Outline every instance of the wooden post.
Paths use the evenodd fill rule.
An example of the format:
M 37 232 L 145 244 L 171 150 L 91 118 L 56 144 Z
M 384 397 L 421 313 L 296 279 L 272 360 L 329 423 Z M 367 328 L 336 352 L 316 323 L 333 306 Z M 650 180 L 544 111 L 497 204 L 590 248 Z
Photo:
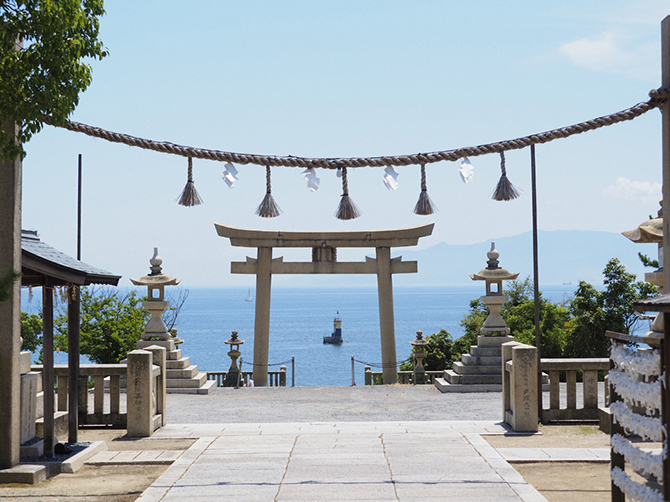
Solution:
M 663 186 L 663 277 L 666 291 L 668 291 L 670 283 L 670 97 L 661 107 L 662 118 Z M 661 344 L 661 354 L 663 369 L 665 377 L 664 388 L 662 395 L 662 419 L 666 432 L 670 419 L 670 403 L 667 395 L 669 391 L 670 377 L 667 373 L 670 363 L 670 351 L 668 345 L 670 338 L 670 325 L 668 313 L 663 313 L 666 317 L 664 332 L 664 340 Z M 666 16 L 661 23 L 662 76 L 662 87 L 670 90 L 670 16 Z M 663 488 L 664 500 L 670 500 L 670 459 L 663 460 L 663 469 L 664 479 Z M 668 443 L 668 438 L 666 434 L 664 442 L 667 449 Z
M 670 98 L 661 106 L 662 120 L 662 150 L 663 154 L 662 158 L 663 172 L 662 178 L 663 182 L 663 211 L 664 215 L 663 222 L 663 278 L 666 291 L 670 291 Z M 662 68 L 662 87 L 670 90 L 670 16 L 668 16 L 661 22 Z
M 397 367 L 394 316 L 394 311 L 392 281 L 390 251 L 390 247 L 376 247 L 377 268 L 379 313 L 380 319 L 381 352 L 383 367 L 383 383 L 386 385 L 397 383 Z
M 623 455 L 615 452 L 613 447 L 611 447 L 610 453 L 611 463 L 611 469 L 615 467 L 625 470 L 625 459 Z M 611 480 L 611 498 L 612 502 L 625 502 L 625 496 L 622 490 Z M 610 437 L 615 434 L 624 435 L 625 433 L 621 425 L 618 424 L 614 419 L 614 414 L 610 412 Z M 614 387 L 610 381 L 609 386 L 610 405 L 621 400 Z M 615 366 L 610 356 L 610 372 Z M 619 342 L 615 340 L 610 341 L 612 347 Z
M 71 284 L 68 290 L 68 420 L 69 424 L 68 435 L 68 442 L 73 443 L 77 442 L 79 417 L 79 368 L 80 346 L 80 293 L 79 286 Z
M 19 363 L 20 345 L 20 280 L 17 280 L 11 290 L 13 297 L 0 303 L 0 469 L 10 468 L 19 464 L 20 448 L 20 367 Z M 21 272 L 21 160 L 0 162 L 0 246 L 0 275 L 5 276 L 12 269 Z M 16 126 L 11 122 L 4 122 L 5 131 L 10 131 Z
M 253 378 L 255 386 L 267 386 L 269 346 L 270 313 L 271 297 L 271 274 L 272 248 L 268 247 L 259 247 L 257 257 L 256 286 L 255 318 L 254 331 L 254 345 Z
M 42 376 L 43 380 L 42 384 L 43 388 L 44 444 L 44 453 L 46 457 L 53 457 L 54 415 L 54 372 L 53 349 L 53 289 L 50 281 L 48 279 L 42 289 L 43 309 L 43 365 Z

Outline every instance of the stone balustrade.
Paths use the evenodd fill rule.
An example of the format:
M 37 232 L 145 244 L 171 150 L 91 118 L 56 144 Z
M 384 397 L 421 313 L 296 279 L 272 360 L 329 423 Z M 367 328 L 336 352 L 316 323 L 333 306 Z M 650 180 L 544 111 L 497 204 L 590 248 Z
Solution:
M 278 371 L 267 371 L 267 375 L 268 381 L 267 386 L 274 387 L 285 387 L 287 382 L 286 374 L 287 372 L 287 367 L 283 364 Z M 216 387 L 224 387 L 227 371 L 207 371 L 207 380 L 216 380 Z M 248 386 L 249 380 L 253 380 L 253 371 L 241 371 L 241 377 L 240 379 L 244 386 Z
M 541 359 L 541 370 L 549 374 L 549 408 L 542 408 L 542 424 L 554 421 L 575 420 L 598 420 L 599 416 L 598 407 L 599 398 L 598 393 L 598 372 L 603 371 L 606 375 L 609 371 L 609 358 L 604 358 L 563 358 L 559 359 Z M 577 407 L 577 372 L 582 372 L 583 390 L 582 408 Z M 565 408 L 561 408 L 561 396 L 560 375 L 564 371 L 566 375 Z
M 365 366 L 365 385 L 379 385 L 383 384 L 383 372 L 379 371 L 372 371 L 371 366 Z M 398 384 L 412 384 L 414 371 L 398 371 Z M 425 384 L 433 385 L 435 383 L 435 379 L 443 376 L 444 371 L 425 371 Z
M 146 349 L 129 352 L 127 364 L 86 364 L 80 366 L 80 376 L 78 384 L 79 400 L 78 416 L 80 425 L 109 425 L 128 429 L 128 436 L 151 436 L 155 430 L 165 424 L 165 370 L 166 364 L 164 348 L 153 346 Z M 56 395 L 56 416 L 68 417 L 61 412 L 66 412 L 68 403 L 68 365 L 55 365 L 53 375 L 57 378 Z M 89 382 L 92 382 L 93 410 L 89 405 Z M 126 393 L 121 392 L 121 379 L 126 379 L 127 385 Z M 42 372 L 42 366 L 33 365 L 32 372 Z

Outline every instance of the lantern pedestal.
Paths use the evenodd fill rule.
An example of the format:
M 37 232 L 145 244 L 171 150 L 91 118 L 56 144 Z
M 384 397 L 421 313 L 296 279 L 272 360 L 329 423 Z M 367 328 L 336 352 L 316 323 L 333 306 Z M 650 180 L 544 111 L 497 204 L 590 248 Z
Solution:
M 486 268 L 477 273 L 470 276 L 473 280 L 486 281 L 486 295 L 479 299 L 489 308 L 489 314 L 480 331 L 482 335 L 477 337 L 477 345 L 470 346 L 470 354 L 463 354 L 460 362 L 454 362 L 452 370 L 445 370 L 444 377 L 436 379 L 436 387 L 442 392 L 467 392 L 502 391 L 502 375 L 501 344 L 514 340 L 513 336 L 509 336 L 510 331 L 500 314 L 501 307 L 508 301 L 508 297 L 502 293 L 502 280 L 515 280 L 519 274 L 510 272 L 500 267 L 498 260 L 499 254 L 492 243 L 491 249 L 487 254 L 488 260 Z
M 181 343 L 184 341 L 170 333 L 162 318 L 162 314 L 171 304 L 165 300 L 164 293 L 165 286 L 178 285 L 181 280 L 162 273 L 162 260 L 158 253 L 158 249 L 154 247 L 154 254 L 150 260 L 151 265 L 149 274 L 138 279 L 130 279 L 135 286 L 147 286 L 147 300 L 142 304 L 150 313 L 151 317 L 140 340 L 136 344 L 137 349 L 144 349 L 150 346 L 156 345 L 166 349 L 166 385 L 167 393 L 186 393 L 209 394 L 212 388 L 215 388 L 216 382 L 212 380 L 207 380 L 206 372 L 199 372 L 197 365 L 191 365 L 190 358 L 182 356 L 182 350 L 175 347 L 175 342 Z

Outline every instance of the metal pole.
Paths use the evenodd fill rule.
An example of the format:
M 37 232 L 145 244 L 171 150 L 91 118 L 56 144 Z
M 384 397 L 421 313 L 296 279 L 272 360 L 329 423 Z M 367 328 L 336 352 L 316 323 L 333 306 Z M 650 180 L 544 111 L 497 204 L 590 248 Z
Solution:
M 351 370 L 352 382 L 352 386 L 355 386 L 355 371 L 354 364 L 355 364 L 354 360 L 354 356 L 352 354 L 351 359 Z
M 532 197 L 532 218 L 533 250 L 533 275 L 534 297 L 534 314 L 535 336 L 535 345 L 537 349 L 537 366 L 538 372 L 537 376 L 538 394 L 538 416 L 541 421 L 542 413 L 542 380 L 541 357 L 541 340 L 540 317 L 539 275 L 538 252 L 537 206 L 536 179 L 536 170 L 535 145 L 530 145 L 531 157 L 531 175 Z
M 292 387 L 296 386 L 295 385 L 295 358 L 293 355 L 292 360 Z
M 77 221 L 77 260 L 81 260 L 81 217 L 82 195 L 82 154 L 78 154 L 78 198 Z

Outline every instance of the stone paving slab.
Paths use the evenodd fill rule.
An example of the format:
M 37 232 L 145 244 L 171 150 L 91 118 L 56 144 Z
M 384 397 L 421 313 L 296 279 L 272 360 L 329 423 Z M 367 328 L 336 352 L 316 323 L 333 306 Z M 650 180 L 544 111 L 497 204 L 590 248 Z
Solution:
M 610 462 L 610 448 L 497 448 L 497 450 L 502 456 L 506 460 L 510 462 Z
M 184 453 L 184 450 L 151 450 L 145 451 L 127 450 L 125 451 L 103 451 L 95 455 L 86 461 L 86 465 L 131 465 L 135 464 L 152 465 L 165 465 L 173 463 L 180 455 Z
M 380 422 L 233 424 L 168 425 L 158 430 L 154 437 L 199 437 L 193 446 L 186 451 L 143 493 L 137 502 L 180 501 L 270 500 L 387 501 L 546 501 L 544 497 L 525 481 L 500 454 L 481 437 L 481 433 L 505 433 L 505 427 L 493 421 L 465 422 L 443 421 L 439 422 Z

